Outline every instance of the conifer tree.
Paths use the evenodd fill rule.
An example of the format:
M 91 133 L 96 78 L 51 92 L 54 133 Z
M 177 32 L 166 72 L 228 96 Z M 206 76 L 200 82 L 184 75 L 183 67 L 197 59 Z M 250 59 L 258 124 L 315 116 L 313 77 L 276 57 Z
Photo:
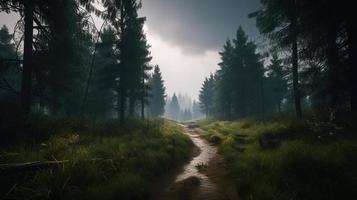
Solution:
M 287 93 L 288 86 L 287 82 L 286 77 L 288 73 L 286 69 L 282 66 L 282 61 L 279 59 L 277 54 L 273 54 L 271 61 L 270 60 L 271 64 L 267 66 L 267 76 L 266 81 L 267 83 L 265 89 L 267 94 L 267 98 L 265 100 L 271 99 L 271 102 L 273 106 L 272 112 L 277 110 L 281 113 L 281 104 Z
M 167 109 L 168 117 L 172 119 L 178 120 L 180 116 L 180 111 L 181 111 L 177 96 L 176 96 L 175 92 L 172 97 L 169 105 L 168 106 L 168 111 Z
M 157 117 L 163 115 L 165 111 L 165 96 L 166 98 L 165 92 L 165 88 L 164 83 L 160 69 L 158 65 L 156 65 L 154 69 L 154 72 L 149 81 L 150 95 L 150 100 L 149 104 L 150 116 L 155 117 Z
M 89 113 L 98 116 L 104 117 L 108 115 L 112 109 L 114 104 L 114 92 L 116 88 L 116 84 L 115 80 L 118 74 L 116 74 L 116 53 L 114 47 L 116 40 L 115 33 L 113 29 L 109 27 L 105 28 L 100 36 L 100 41 L 97 45 L 97 48 L 95 62 L 95 66 L 93 72 L 93 78 L 88 96 L 88 106 L 86 106 Z
M 217 104 L 213 106 L 216 113 L 220 118 L 233 119 L 247 116 L 248 115 L 256 115 L 264 112 L 264 102 L 262 96 L 262 84 L 264 72 L 263 69 L 263 65 L 260 60 L 260 55 L 256 53 L 256 46 L 253 42 L 249 42 L 246 35 L 241 27 L 237 31 L 236 38 L 232 41 L 228 40 L 224 46 L 222 52 L 220 52 L 221 58 L 220 69 L 216 72 L 215 95 L 210 95 L 210 97 L 214 97 L 214 101 Z
M 200 105 L 202 112 L 205 113 L 206 117 L 210 117 L 211 113 L 212 114 L 213 109 L 214 85 L 214 77 L 212 74 L 210 77 L 205 79 L 205 80 L 200 91 L 199 97 Z
M 13 36 L 9 32 L 8 28 L 4 25 L 0 30 L 0 99 L 9 102 L 14 102 L 14 98 L 16 103 L 18 101 L 19 81 L 20 75 L 19 70 L 19 63 L 17 60 L 17 54 L 15 48 L 15 46 L 12 41 Z
M 38 30 L 49 32 L 52 38 L 63 39 L 63 41 L 69 41 L 73 38 L 71 34 L 72 26 L 68 24 L 76 24 L 76 20 L 67 20 L 72 18 L 74 15 L 73 13 L 78 11 L 79 5 L 80 3 L 89 9 L 93 9 L 92 2 L 89 0 L 84 0 L 80 1 L 72 0 L 50 1 L 42 0 L 27 1 L 17 0 L 4 0 L 0 2 L 0 11 L 23 13 L 24 18 L 23 63 L 22 70 L 21 89 L 20 93 L 21 99 L 21 106 L 24 113 L 29 113 L 31 110 L 31 105 L 33 104 L 32 97 L 33 73 L 35 65 L 34 52 L 34 24 L 36 24 Z M 54 32 L 45 30 L 45 26 L 55 29 Z M 58 55 L 63 55 L 70 54 L 70 52 L 63 52 Z M 66 24 L 68 29 L 63 31 L 64 24 Z M 70 43 L 64 42 L 62 46 L 66 49 L 65 45 Z M 61 51 L 62 48 L 53 48 L 57 51 Z M 69 61 L 69 59 L 64 59 L 63 61 Z M 43 21 L 46 25 L 42 25 Z M 56 10 L 56 12 L 52 11 Z
M 135 0 L 127 0 L 122 2 L 121 8 L 120 33 L 120 39 L 118 44 L 119 58 L 119 73 L 118 82 L 119 106 L 120 113 L 119 115 L 122 120 L 125 116 L 126 105 L 129 104 L 128 115 L 134 117 L 136 105 L 139 103 L 141 104 L 141 114 L 144 118 L 144 105 L 146 104 L 147 90 L 148 71 L 152 68 L 148 64 L 151 59 L 149 49 L 145 35 L 143 31 L 143 25 L 146 19 L 138 16 L 137 11 L 140 7 L 142 5 Z
M 299 65 L 298 54 L 298 42 L 301 35 L 299 29 L 301 21 L 299 17 L 301 5 L 302 1 L 292 0 L 261 0 L 263 8 L 256 12 L 251 14 L 250 17 L 256 17 L 257 26 L 260 32 L 268 36 L 278 47 L 287 49 L 291 49 L 291 54 L 292 76 L 294 97 L 294 101 L 296 114 L 299 119 L 302 118 L 302 113 L 300 99 L 299 74 L 298 63 Z

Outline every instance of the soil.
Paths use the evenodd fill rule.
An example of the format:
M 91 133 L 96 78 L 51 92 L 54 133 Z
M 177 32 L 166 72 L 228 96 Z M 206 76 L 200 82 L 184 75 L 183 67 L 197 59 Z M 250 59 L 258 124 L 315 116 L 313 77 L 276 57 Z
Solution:
M 173 170 L 168 174 L 160 179 L 156 185 L 152 199 L 157 200 L 238 200 L 238 195 L 234 183 L 227 174 L 222 156 L 218 152 L 217 148 L 205 140 L 199 135 L 196 132 L 193 127 L 182 126 L 186 133 L 191 139 L 195 145 L 192 151 L 192 158 L 190 162 Z

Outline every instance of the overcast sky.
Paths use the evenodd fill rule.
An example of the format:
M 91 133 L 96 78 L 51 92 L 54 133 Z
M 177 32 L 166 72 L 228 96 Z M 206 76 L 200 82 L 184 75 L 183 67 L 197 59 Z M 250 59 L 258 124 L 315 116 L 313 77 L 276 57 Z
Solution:
M 196 99 L 202 83 L 205 77 L 214 72 L 218 67 L 219 57 L 218 53 L 225 41 L 229 37 L 233 37 L 240 24 L 253 41 L 258 35 L 254 19 L 250 19 L 246 16 L 259 8 L 259 0 L 142 0 L 143 6 L 139 13 L 147 18 L 145 29 L 148 41 L 151 46 L 151 52 L 153 57 L 152 64 L 158 64 L 162 71 L 168 94 L 171 95 L 175 92 L 185 93 Z M 0 25 L 7 24 L 12 29 L 13 25 L 16 21 L 16 17 L 0 13 Z
M 258 35 L 254 19 L 249 19 L 247 15 L 259 8 L 259 0 L 143 0 L 143 7 L 140 14 L 147 17 L 146 29 L 148 40 L 152 46 L 153 63 L 159 64 L 162 70 L 169 94 L 176 92 L 186 93 L 194 98 L 197 98 L 199 90 L 204 79 L 211 73 L 215 72 L 218 67 L 219 57 L 218 53 L 228 37 L 233 38 L 239 25 L 241 25 L 253 41 Z

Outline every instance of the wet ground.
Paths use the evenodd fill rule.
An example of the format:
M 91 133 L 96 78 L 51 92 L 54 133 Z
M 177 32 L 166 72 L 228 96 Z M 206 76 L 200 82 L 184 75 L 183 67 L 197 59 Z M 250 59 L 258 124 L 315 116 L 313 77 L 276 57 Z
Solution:
M 238 199 L 233 182 L 227 175 L 224 165 L 223 159 L 221 157 L 218 153 L 217 147 L 212 145 L 205 140 L 193 129 L 183 126 L 186 134 L 190 137 L 196 147 L 193 152 L 191 161 L 178 170 L 174 172 L 171 176 L 161 183 L 161 191 L 155 195 L 157 200 L 210 200 L 234 200 Z

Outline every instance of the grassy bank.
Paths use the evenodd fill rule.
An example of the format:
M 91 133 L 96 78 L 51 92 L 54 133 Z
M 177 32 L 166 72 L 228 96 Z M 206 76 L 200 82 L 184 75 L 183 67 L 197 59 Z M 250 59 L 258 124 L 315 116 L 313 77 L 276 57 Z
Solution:
M 8 199 L 147 199 L 153 182 L 161 175 L 189 157 L 191 142 L 187 136 L 183 135 L 180 127 L 175 123 L 163 120 L 147 121 L 130 121 L 123 125 L 119 125 L 118 121 L 78 120 L 49 119 L 42 116 L 33 117 L 25 122 L 26 126 L 22 126 L 19 130 L 12 130 L 18 135 L 1 146 L 0 153 L 0 164 L 33 161 L 54 161 L 69 160 L 69 162 L 45 169 L 27 171 L 16 173 L 1 174 L 1 197 Z M 30 136 L 26 137 L 26 129 Z M 3 132 L 1 137 L 7 136 Z
M 298 123 L 288 119 L 279 119 L 271 121 L 260 121 L 252 119 L 246 119 L 237 122 L 212 121 L 201 122 L 202 134 L 210 141 L 219 145 L 220 151 L 225 159 L 229 173 L 235 180 L 238 192 L 242 199 L 315 199 L 357 199 L 357 138 L 355 133 L 328 122 L 315 121 L 311 119 Z M 271 142 L 271 145 L 263 146 L 264 142 Z

